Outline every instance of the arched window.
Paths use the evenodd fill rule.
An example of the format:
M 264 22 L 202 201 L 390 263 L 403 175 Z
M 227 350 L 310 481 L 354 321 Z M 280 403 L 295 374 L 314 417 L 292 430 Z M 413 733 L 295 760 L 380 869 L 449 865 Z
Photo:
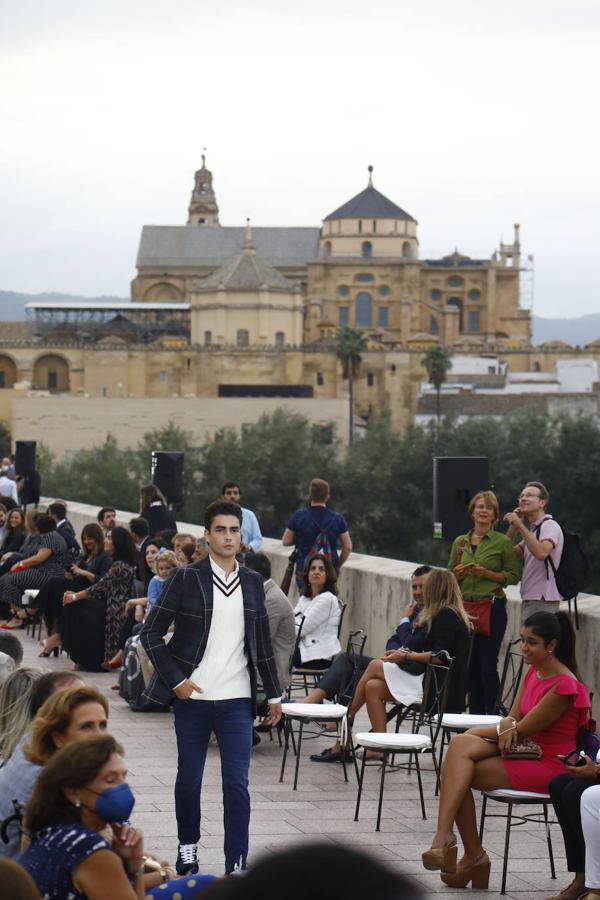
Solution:
M 16 365 L 10 356 L 0 355 L 0 388 L 12 388 L 17 378 L 17 372 Z
M 212 333 L 209 329 L 204 332 L 204 345 L 209 347 L 212 343 Z
M 236 339 L 237 346 L 241 348 L 248 347 L 249 345 L 249 334 L 248 330 L 244 329 L 238 329 Z
M 411 245 L 409 241 L 405 241 L 402 246 L 402 257 L 406 259 L 411 259 L 413 254 L 412 253 L 412 249 Z
M 471 332 L 480 332 L 480 314 L 479 310 L 469 310 L 468 315 L 468 330 Z
M 370 293 L 364 292 L 359 292 L 356 297 L 355 316 L 355 324 L 359 327 L 370 327 L 372 323 L 372 298 Z
M 69 391 L 69 366 L 66 360 L 62 357 L 51 354 L 40 356 L 36 361 L 33 370 L 33 385 L 35 389 L 58 391 Z
M 275 346 L 279 349 L 283 349 L 285 345 L 285 333 L 281 331 L 275 333 Z
M 438 334 L 439 332 L 439 327 L 437 319 L 433 316 L 430 316 L 430 325 L 429 330 L 431 334 Z
M 372 249 L 372 245 L 370 241 L 366 241 L 362 243 L 361 252 L 363 259 L 369 259 L 373 256 Z

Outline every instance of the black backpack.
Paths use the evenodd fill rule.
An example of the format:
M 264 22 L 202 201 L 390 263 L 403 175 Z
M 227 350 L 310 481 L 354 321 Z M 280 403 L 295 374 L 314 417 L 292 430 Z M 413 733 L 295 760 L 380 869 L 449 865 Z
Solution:
M 568 532 L 560 525 L 563 535 L 563 549 L 558 567 L 556 567 L 550 555 L 544 560 L 547 573 L 549 564 L 552 569 L 557 588 L 563 600 L 570 600 L 584 589 L 589 575 L 590 564 L 582 547 L 578 534 Z M 541 525 L 549 518 L 545 518 L 535 529 L 537 539 L 539 540 Z
M 169 707 L 146 698 L 143 694 L 146 684 L 138 650 L 140 650 L 139 639 L 136 635 L 127 640 L 124 651 L 123 665 L 121 669 L 119 681 L 119 696 L 123 698 L 134 712 L 142 712 L 167 710 Z

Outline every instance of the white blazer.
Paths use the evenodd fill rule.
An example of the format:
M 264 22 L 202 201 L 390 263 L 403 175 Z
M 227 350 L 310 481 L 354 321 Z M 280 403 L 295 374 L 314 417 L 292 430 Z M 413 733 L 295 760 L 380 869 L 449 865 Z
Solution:
M 341 652 L 341 646 L 337 634 L 341 613 L 341 605 L 339 599 L 328 590 L 311 599 L 303 595 L 299 599 L 294 611 L 296 613 L 302 613 L 305 617 L 299 644 L 301 662 L 307 662 L 314 659 L 327 659 Z

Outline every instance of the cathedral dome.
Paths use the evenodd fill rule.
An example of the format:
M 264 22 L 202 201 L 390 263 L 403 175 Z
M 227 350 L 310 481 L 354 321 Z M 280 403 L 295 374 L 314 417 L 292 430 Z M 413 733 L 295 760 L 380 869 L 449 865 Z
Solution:
M 369 166 L 369 182 L 366 188 L 337 209 L 325 217 L 324 221 L 330 221 L 340 219 L 354 218 L 358 219 L 363 218 L 397 219 L 415 222 L 414 218 L 375 188 L 372 183 L 372 166 Z

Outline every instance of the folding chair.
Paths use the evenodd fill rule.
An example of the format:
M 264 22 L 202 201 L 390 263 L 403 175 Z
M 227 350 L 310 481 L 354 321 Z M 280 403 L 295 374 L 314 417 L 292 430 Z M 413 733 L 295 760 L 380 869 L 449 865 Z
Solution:
M 424 680 L 423 701 L 412 733 L 360 733 L 355 736 L 356 743 L 366 750 L 371 749 L 383 753 L 383 760 L 381 764 L 381 774 L 376 829 L 380 829 L 385 777 L 389 755 L 406 754 L 411 764 L 414 759 L 418 782 L 422 814 L 423 819 L 426 819 L 419 755 L 425 753 L 431 754 L 437 779 L 439 771 L 435 748 L 447 702 L 448 691 L 454 664 L 454 658 L 449 656 L 445 650 L 436 655 L 449 661 L 447 665 L 429 663 L 426 668 Z M 358 793 L 354 820 L 358 821 L 366 763 L 366 752 L 363 752 L 362 763 L 359 778 Z M 428 733 L 421 733 L 421 729 Z

